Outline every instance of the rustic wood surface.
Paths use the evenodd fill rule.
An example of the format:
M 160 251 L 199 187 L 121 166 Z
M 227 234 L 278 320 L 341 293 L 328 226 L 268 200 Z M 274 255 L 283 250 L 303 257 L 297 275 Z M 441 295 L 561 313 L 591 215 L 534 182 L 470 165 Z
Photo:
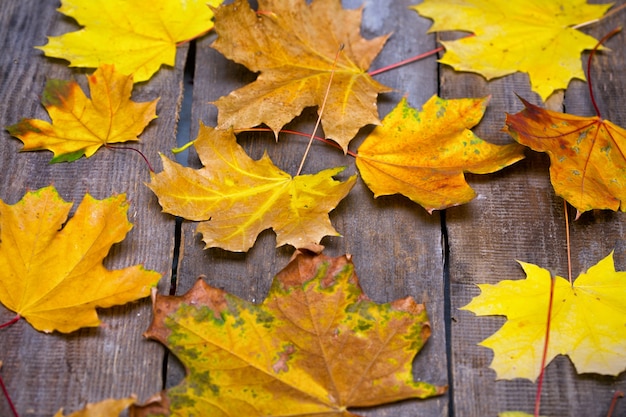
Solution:
M 341 236 L 323 239 L 326 255 L 352 254 L 364 291 L 377 302 L 387 302 L 409 295 L 428 306 L 433 335 L 414 363 L 414 378 L 450 387 L 446 395 L 426 400 L 405 402 L 357 412 L 368 417 L 450 416 L 465 417 L 495 416 L 505 410 L 533 411 L 536 385 L 527 381 L 495 381 L 495 373 L 488 367 L 493 353 L 476 344 L 499 328 L 504 319 L 496 317 L 479 317 L 459 309 L 479 293 L 476 284 L 524 277 L 515 259 L 537 264 L 565 277 L 567 273 L 563 200 L 555 196 L 549 181 L 547 156 L 528 151 L 526 160 L 492 175 L 467 175 L 479 196 L 469 204 L 430 215 L 403 196 L 374 198 L 361 180 L 330 216 Z M 51 416 L 61 407 L 73 412 L 90 402 L 136 393 L 141 402 L 164 386 L 176 385 L 185 371 L 159 344 L 142 338 L 151 317 L 149 299 L 134 304 L 100 311 L 104 326 L 67 335 L 38 333 L 23 320 L 0 332 L 0 373 L 21 416 Z M 54 184 L 64 199 L 78 204 L 87 191 L 98 199 L 125 192 L 131 203 L 129 218 L 135 226 L 123 243 L 116 245 L 105 263 L 113 269 L 141 263 L 164 274 L 158 290 L 169 293 L 175 241 L 175 218 L 162 214 L 156 198 L 144 184 L 149 178 L 147 166 L 132 152 L 100 150 L 92 158 L 50 166 L 50 151 L 19 153 L 22 144 L 3 130 L 0 151 L 0 200 L 15 204 L 26 191 Z M 158 119 L 152 122 L 136 145 L 160 171 L 158 151 L 173 158 L 169 150 L 176 145 L 176 136 L 195 138 L 199 122 L 215 126 L 217 109 L 208 103 L 255 79 L 255 75 L 209 48 L 216 35 L 211 33 L 189 45 L 178 47 L 176 67 L 163 67 L 151 81 L 137 85 L 132 97 L 139 102 L 159 98 Z M 77 29 L 76 23 L 56 12 L 58 1 L 6 0 L 0 4 L 0 124 L 7 127 L 24 117 L 48 119 L 39 99 L 46 80 L 52 78 L 75 79 L 85 86 L 84 70 L 69 69 L 65 61 L 46 58 L 33 46 L 46 44 L 46 37 Z M 493 96 L 484 119 L 474 131 L 481 137 L 497 144 L 511 141 L 502 130 L 505 112 L 517 112 L 522 107 L 515 93 L 539 104 L 538 97 L 530 92 L 526 75 L 518 74 L 489 82 L 477 75 L 457 73 L 430 58 L 375 76 L 396 91 L 379 97 L 381 119 L 406 94 L 411 105 L 418 108 L 435 93 L 444 98 Z M 266 230 L 246 255 L 215 249 L 205 250 L 192 222 L 183 222 L 177 272 L 177 294 L 185 293 L 200 274 L 210 283 L 249 301 L 262 301 L 274 275 L 287 264 L 293 250 L 287 247 L 275 248 L 275 234 Z M 407 9 L 416 0 L 373 1 L 343 0 L 345 8 L 364 6 L 362 33 L 367 38 L 393 32 L 372 70 L 437 47 L 437 35 L 425 33 L 432 23 Z M 560 357 L 547 367 L 541 415 L 605 417 L 614 391 L 626 391 L 626 378 L 577 375 L 569 359 Z M 626 270 L 626 229 L 623 213 L 591 212 L 571 224 L 573 273 L 584 271 L 614 249 L 617 270 Z M 606 42 L 612 52 L 599 54 L 592 66 L 596 97 L 605 118 L 626 127 L 626 108 L 623 97 L 626 87 L 626 44 L 623 33 Z M 294 175 L 306 145 L 306 139 L 282 134 L 277 144 L 270 133 L 243 133 L 237 139 L 255 159 L 267 151 L 277 166 Z M 580 115 L 594 114 L 585 82 L 573 82 L 564 94 L 557 94 L 547 102 L 551 108 Z M 326 145 L 315 144 L 304 168 L 305 174 L 345 164 L 344 179 L 356 172 L 353 159 Z M 584 29 L 597 38 L 624 22 L 624 12 Z M 312 131 L 316 111 L 308 110 L 288 127 L 305 132 Z M 185 63 L 194 77 L 185 83 L 191 96 L 190 113 L 181 112 Z M 364 128 L 349 146 L 355 151 L 372 127 Z M 0 417 L 11 416 L 6 400 L 0 396 Z M 0 305 L 0 323 L 8 321 L 14 314 Z M 626 414 L 626 404 L 619 403 L 614 416 Z M 191 151 L 187 163 L 198 167 L 197 156 Z

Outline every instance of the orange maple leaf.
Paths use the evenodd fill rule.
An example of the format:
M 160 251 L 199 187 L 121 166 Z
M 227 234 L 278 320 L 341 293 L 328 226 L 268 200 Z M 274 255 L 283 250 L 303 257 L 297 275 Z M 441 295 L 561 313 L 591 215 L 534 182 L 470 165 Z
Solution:
M 53 162 L 64 162 L 73 161 L 83 156 L 90 157 L 101 147 L 107 144 L 138 140 L 138 136 L 152 119 L 156 118 L 156 106 L 159 99 L 149 102 L 137 103 L 130 100 L 133 83 L 132 76 L 120 74 L 113 66 L 104 65 L 88 77 L 91 100 L 84 94 L 77 82 L 62 80 L 48 80 L 41 100 L 52 120 L 52 124 L 42 120 L 32 119 L 23 119 L 17 124 L 7 127 L 8 132 L 21 140 L 24 144 L 23 151 L 48 149 L 54 153 Z
M 603 120 L 599 117 L 583 117 L 545 110 L 520 98 L 525 105 L 525 109 L 513 115 L 507 114 L 505 130 L 518 142 L 540 152 L 546 152 L 551 159 L 550 172 L 551 181 L 556 193 L 577 209 L 579 217 L 583 212 L 594 209 L 626 210 L 626 130 L 607 120 Z
M 433 95 L 424 105 L 421 111 L 417 111 L 409 106 L 405 98 L 384 119 L 381 126 L 375 128 L 359 148 L 356 163 L 363 180 L 374 193 L 375 197 L 399 193 L 422 205 L 428 212 L 466 203 L 475 197 L 475 193 L 465 181 L 464 172 L 482 174 L 494 172 L 523 158 L 523 147 L 515 144 L 500 146 L 488 143 L 476 136 L 470 129 L 478 123 L 484 114 L 488 99 L 458 99 L 446 100 Z
M 128 207 L 124 195 L 117 195 L 104 200 L 96 200 L 87 194 L 70 220 L 66 222 L 72 204 L 62 200 L 52 185 L 29 193 L 15 205 L 8 205 L 0 200 L 0 297 L 0 301 L 5 307 L 23 317 L 36 329 L 45 332 L 57 331 L 68 333 L 83 327 L 96 327 L 99 323 L 96 308 L 123 304 L 149 295 L 150 289 L 160 280 L 160 273 L 146 270 L 140 265 L 112 271 L 106 269 L 101 263 L 113 244 L 122 241 L 132 226 L 125 217 Z
M 361 10 L 343 10 L 339 0 L 318 0 L 308 5 L 303 0 L 259 0 L 259 12 L 252 11 L 246 0 L 237 0 L 232 5 L 220 7 L 216 12 L 215 29 L 218 35 L 213 47 L 229 58 L 260 74 L 256 81 L 217 100 L 219 128 L 248 128 L 264 123 L 276 133 L 287 123 L 300 114 L 305 107 L 322 105 L 328 85 L 330 89 L 321 119 L 325 134 L 341 145 L 344 150 L 360 128 L 368 124 L 379 124 L 376 100 L 378 93 L 391 90 L 370 77 L 365 71 L 384 45 L 387 35 L 367 41 L 360 36 Z
M 445 388 L 414 381 L 411 370 L 412 360 L 430 336 L 430 326 L 424 306 L 409 297 L 385 304 L 374 304 L 361 290 L 353 265 L 348 256 L 333 258 L 296 252 L 294 259 L 276 276 L 266 299 L 261 305 L 256 305 L 208 285 L 201 279 L 184 296 L 162 296 L 154 293 L 153 304 L 154 317 L 146 335 L 163 343 L 185 363 L 188 374 L 182 383 L 161 394 L 161 401 L 169 411 L 166 415 L 282 416 L 357 417 L 347 409 L 354 407 L 366 407 L 412 398 L 424 398 L 443 393 Z M 142 416 L 151 414 L 149 410 L 134 415 Z M 148 405 L 157 409 L 154 402 Z

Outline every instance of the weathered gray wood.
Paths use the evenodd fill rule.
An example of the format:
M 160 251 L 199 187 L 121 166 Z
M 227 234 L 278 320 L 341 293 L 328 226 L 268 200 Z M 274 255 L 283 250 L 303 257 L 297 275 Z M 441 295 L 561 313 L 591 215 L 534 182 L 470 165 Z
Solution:
M 84 329 L 68 335 L 38 333 L 23 320 L 9 328 L 0 330 L 0 360 L 4 362 L 0 372 L 21 416 L 50 416 L 63 406 L 67 413 L 81 408 L 88 402 L 99 401 L 109 397 L 121 397 L 136 393 L 141 401 L 161 388 L 162 347 L 141 337 L 151 318 L 150 300 L 146 299 L 136 303 L 101 311 L 103 325 L 96 329 Z M 91 158 L 69 163 L 50 165 L 51 153 L 47 151 L 20 153 L 21 143 L 2 130 L 0 134 L 0 198 L 9 204 L 18 201 L 26 191 L 54 184 L 64 199 L 75 203 L 75 209 L 87 191 L 100 200 L 113 194 L 126 193 L 130 204 L 128 216 L 134 227 L 123 242 L 115 246 L 104 262 L 109 269 L 117 269 L 140 263 L 165 275 L 164 281 L 169 279 L 173 242 L 174 220 L 161 213 L 155 197 L 143 183 L 149 179 L 149 172 L 144 162 L 135 152 L 100 150 Z M 0 6 L 0 91 L 0 125 L 6 126 L 16 123 L 23 117 L 49 119 L 39 100 L 47 78 L 76 79 L 83 84 L 86 71 L 70 70 L 65 61 L 46 58 L 33 46 L 46 44 L 46 35 L 56 35 L 79 28 L 76 24 L 55 11 L 59 4 L 55 1 L 4 1 Z M 157 110 L 159 118 L 151 123 L 135 146 L 145 153 L 152 163 L 158 164 L 157 152 L 174 147 L 177 108 L 181 91 L 182 70 L 185 54 L 184 48 L 179 55 L 176 69 L 164 68 L 149 82 L 135 88 L 134 100 L 146 101 L 161 97 Z M 0 397 L 0 416 L 12 416 L 5 399 Z M 0 305 L 0 322 L 5 322 L 14 315 Z
M 439 215 L 429 215 L 420 207 L 402 197 L 387 197 L 376 199 L 360 180 L 347 198 L 331 213 L 331 220 L 343 238 L 327 237 L 322 241 L 327 255 L 338 256 L 348 252 L 353 255 L 357 272 L 366 293 L 377 302 L 386 302 L 409 295 L 427 304 L 433 330 L 433 335 L 415 362 L 415 378 L 442 385 L 447 384 L 443 306 L 443 261 Z M 250 301 L 260 302 L 265 297 L 273 276 L 286 265 L 294 249 L 286 247 L 276 249 L 273 232 L 264 232 L 247 254 L 235 254 L 215 249 L 205 250 L 193 223 L 184 223 L 184 256 L 181 260 L 179 293 L 186 291 L 200 274 L 206 275 L 209 282 Z M 362 34 L 367 38 L 394 32 L 372 68 L 378 68 L 434 48 L 434 37 L 424 35 L 427 24 L 407 9 L 411 1 L 395 1 L 393 5 L 383 2 L 367 2 L 363 12 Z M 209 47 L 213 37 L 198 42 L 194 86 L 193 128 L 196 135 L 198 119 L 213 127 L 216 123 L 216 109 L 208 103 L 253 80 L 255 76 L 240 66 L 227 60 Z M 434 60 L 421 62 L 377 76 L 379 81 L 398 90 L 380 97 L 379 110 L 381 118 L 392 109 L 404 94 L 408 93 L 410 102 L 417 107 L 437 91 L 436 66 Z M 260 157 L 265 149 L 279 167 L 293 175 L 296 171 L 306 145 L 306 139 L 283 135 L 276 144 L 272 134 L 239 134 L 238 140 L 254 158 Z M 447 400 L 446 395 L 423 401 L 411 401 L 363 411 L 366 416 L 412 416 L 416 415 L 447 416 Z M 326 168 L 341 165 L 348 166 L 342 178 L 357 172 L 353 159 L 328 146 L 315 143 L 305 165 L 304 173 L 314 173 Z M 316 118 L 315 111 L 307 111 L 288 128 L 311 133 Z M 355 151 L 372 127 L 363 130 L 349 147 Z M 355 8 L 362 5 L 362 1 L 343 1 L 344 7 Z M 181 377 L 180 371 L 173 379 L 172 384 Z M 197 166 L 196 160 L 192 159 L 191 164 Z
M 457 310 L 479 293 L 475 283 L 496 283 L 504 279 L 521 279 L 525 276 L 515 260 L 533 263 L 566 277 L 567 269 L 563 200 L 555 196 L 549 180 L 547 156 L 529 151 L 527 159 L 499 173 L 485 176 L 470 176 L 470 181 L 479 195 L 477 199 L 465 206 L 447 210 L 446 216 L 450 248 L 450 272 L 452 307 L 452 332 L 454 411 L 456 416 L 492 416 L 507 410 L 533 411 L 536 385 L 528 381 L 495 381 L 495 374 L 488 366 L 492 357 L 491 350 L 475 345 L 499 328 L 505 320 L 497 317 L 476 317 L 470 312 Z M 568 358 L 560 357 L 547 367 L 541 411 L 542 415 L 557 416 L 605 416 L 614 391 L 626 389 L 626 379 L 585 375 L 577 376 Z M 538 97 L 530 92 L 526 75 L 518 74 L 486 83 L 480 76 L 456 73 L 442 65 L 441 90 L 445 98 L 493 95 L 487 115 L 475 131 L 482 138 L 498 143 L 510 140 L 500 129 L 504 124 L 504 112 L 514 113 L 522 108 L 514 92 L 538 104 Z M 624 269 L 624 213 L 599 212 L 586 214 L 571 225 L 572 241 L 572 262 L 574 276 L 598 262 L 614 248 L 617 269 Z M 613 40 L 611 54 L 602 54 L 593 67 L 602 71 L 602 81 L 598 84 L 597 93 L 608 108 L 605 114 L 623 127 L 626 114 L 620 96 L 624 90 L 624 38 Z M 593 115 L 585 84 L 574 81 L 565 94 L 565 108 L 570 114 Z M 598 38 L 624 20 L 621 14 L 585 30 Z M 562 97 L 551 98 L 548 104 L 559 108 Z M 575 211 L 570 209 L 570 220 Z

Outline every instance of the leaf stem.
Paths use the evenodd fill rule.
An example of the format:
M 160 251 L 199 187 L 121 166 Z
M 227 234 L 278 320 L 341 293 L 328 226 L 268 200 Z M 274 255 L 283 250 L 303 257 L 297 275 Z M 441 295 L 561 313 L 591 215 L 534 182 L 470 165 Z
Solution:
M 7 322 L 0 324 L 0 329 L 11 326 L 12 325 L 21 319 L 21 317 L 18 313 L 17 315 Z
M 315 126 L 311 135 L 304 154 L 299 167 L 295 175 L 296 176 L 300 175 L 306 159 L 310 150 L 312 143 L 318 128 L 324 111 L 327 100 L 334 75 L 337 61 L 341 52 L 344 48 L 344 44 L 341 44 L 338 49 L 335 57 L 333 63 L 328 83 L 323 101 L 319 111 L 317 120 Z
M 603 37 L 598 42 L 591 51 L 588 59 L 587 66 L 587 71 L 588 85 L 590 97 L 597 116 L 598 118 L 602 118 L 594 96 L 592 84 L 591 71 L 591 63 L 594 56 L 599 46 L 603 44 L 606 40 L 622 30 L 622 27 L 617 27 Z
M 613 396 L 611 402 L 610 407 L 607 413 L 607 417 L 612 417 L 612 415 L 616 405 L 618 399 L 624 397 L 624 393 L 620 391 L 616 391 Z
M 155 172 L 152 166 L 146 156 L 139 150 L 135 148 L 126 146 L 116 146 L 108 144 L 104 146 L 109 149 L 116 150 L 129 150 L 133 151 L 137 153 L 141 156 L 151 172 Z
M 14 416 L 15 417 L 19 417 L 19 415 L 11 399 L 7 389 L 5 385 L 1 375 L 0 376 L 0 387 L 4 395 L 8 402 L 10 408 Z
M 564 201 L 564 215 L 565 219 L 566 237 L 567 260 L 568 266 L 568 278 L 570 285 L 573 285 L 572 271 L 571 254 L 571 250 L 570 229 L 569 224 L 568 205 L 566 200 L 562 200 Z
M 550 290 L 547 321 L 541 364 L 541 370 L 538 378 L 538 382 L 535 402 L 534 417 L 539 417 L 540 403 L 546 364 L 548 347 L 549 343 L 549 339 L 551 323 L 551 317 L 552 311 L 554 290 L 555 282 L 555 278 L 551 276 Z

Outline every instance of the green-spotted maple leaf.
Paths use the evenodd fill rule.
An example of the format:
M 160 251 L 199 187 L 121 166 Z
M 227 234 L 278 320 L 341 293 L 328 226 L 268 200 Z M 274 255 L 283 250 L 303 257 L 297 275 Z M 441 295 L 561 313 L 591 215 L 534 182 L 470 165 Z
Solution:
M 175 65 L 176 44 L 198 37 L 213 28 L 213 10 L 208 6 L 217 7 L 224 0 L 160 0 L 156 2 L 149 0 L 62 0 L 59 12 L 76 20 L 84 28 L 58 36 L 49 37 L 46 45 L 39 47 L 47 56 L 69 60 L 72 67 L 96 68 L 104 64 L 114 64 L 123 74 L 133 74 L 135 82 L 147 81 L 163 64 L 171 66 Z
M 497 171 L 523 158 L 523 147 L 516 144 L 500 146 L 483 141 L 470 130 L 481 120 L 489 98 L 475 99 L 459 99 L 445 100 L 433 95 L 424 105 L 421 112 L 411 108 L 405 98 L 385 117 L 381 126 L 376 127 L 359 148 L 356 163 L 363 180 L 374 193 L 375 197 L 399 193 L 422 205 L 428 212 L 466 203 L 475 197 L 475 193 L 464 179 L 464 172 L 483 174 Z
M 545 110 L 522 99 L 525 109 L 513 115 L 507 114 L 505 130 L 518 142 L 540 152 L 546 152 L 550 158 L 550 172 L 551 182 L 556 192 L 578 210 L 577 217 L 586 211 L 594 209 L 605 209 L 626 211 L 626 133 L 625 129 L 599 117 L 584 117 Z
M 616 375 L 626 369 L 626 272 L 615 271 L 612 253 L 575 279 L 572 286 L 565 278 L 557 276 L 552 278 L 550 272 L 536 265 L 520 262 L 527 276 L 524 280 L 504 280 L 495 285 L 487 284 L 478 285 L 482 293 L 461 309 L 472 311 L 479 316 L 492 315 L 502 315 L 507 317 L 507 322 L 495 333 L 479 344 L 493 350 L 494 357 L 490 367 L 496 371 L 498 379 L 526 378 L 534 381 L 541 371 L 541 367 L 550 297 L 551 279 L 555 279 L 551 314 L 550 335 L 547 349 L 546 364 L 558 355 L 568 355 L 579 373 L 592 373 Z
M 71 220 L 66 219 L 73 204 L 62 200 L 52 185 L 38 190 L 27 193 L 22 200 L 11 206 L 0 201 L 0 301 L 5 307 L 23 317 L 37 330 L 47 332 L 57 331 L 68 333 L 83 327 L 94 327 L 100 325 L 96 308 L 124 304 L 147 296 L 160 279 L 160 273 L 146 270 L 140 265 L 109 271 L 101 264 L 113 244 L 122 241 L 132 226 L 126 218 L 128 207 L 124 194 L 97 201 L 87 193 Z
M 258 12 L 251 10 L 246 0 L 237 0 L 231 5 L 220 7 L 216 12 L 215 29 L 218 35 L 213 47 L 229 58 L 260 74 L 256 81 L 216 101 L 219 128 L 247 128 L 266 123 L 276 134 L 287 123 L 300 114 L 305 107 L 322 105 L 328 88 L 328 96 L 321 119 L 325 134 L 341 145 L 344 150 L 360 128 L 369 124 L 379 124 L 376 102 L 378 93 L 391 90 L 370 77 L 365 71 L 384 45 L 387 35 L 367 41 L 360 36 L 361 10 L 342 10 L 340 0 L 317 0 L 308 5 L 302 0 L 259 0 Z
M 157 196 L 164 211 L 194 221 L 200 221 L 196 231 L 202 234 L 207 247 L 218 247 L 231 251 L 247 251 L 254 243 L 259 233 L 270 227 L 276 232 L 277 246 L 288 244 L 298 248 L 318 244 L 325 235 L 339 235 L 332 226 L 328 214 L 348 193 L 355 183 L 356 175 L 343 182 L 332 179 L 344 168 L 327 169 L 314 175 L 302 175 L 294 177 L 276 167 L 266 154 L 258 161 L 252 160 L 237 143 L 233 130 L 220 130 L 201 125 L 198 136 L 194 144 L 204 168 L 196 170 L 182 166 L 163 156 L 163 171 L 157 174 L 152 173 L 149 186 Z
M 411 369 L 412 361 L 431 333 L 425 308 L 409 297 L 385 304 L 375 304 L 362 292 L 350 258 L 346 256 L 333 258 L 296 252 L 294 259 L 275 277 L 266 300 L 258 306 L 210 286 L 200 279 L 188 293 L 182 296 L 154 296 L 154 319 L 145 335 L 163 343 L 182 361 L 188 372 L 183 382 L 161 394 L 162 414 L 184 417 L 197 416 L 249 417 L 276 416 L 357 417 L 348 409 L 352 407 L 368 407 L 409 398 L 424 398 L 443 393 L 445 388 L 413 380 Z M 154 401 L 147 411 L 136 410 L 135 416 L 153 415 L 149 410 L 159 409 Z
M 156 106 L 159 99 L 149 102 L 137 103 L 130 100 L 133 83 L 133 76 L 123 75 L 110 65 L 104 65 L 87 78 L 89 85 L 91 99 L 86 96 L 76 81 L 56 80 L 49 80 L 44 90 L 42 101 L 53 123 L 35 119 L 23 119 L 17 124 L 7 127 L 8 132 L 21 140 L 24 144 L 23 151 L 40 150 L 46 149 L 52 151 L 54 156 L 51 162 L 67 162 L 77 160 L 83 156 L 90 157 L 101 147 L 110 144 L 138 140 L 138 136 L 152 119 L 156 118 Z
M 600 19 L 612 4 L 590 5 L 584 0 L 538 0 L 522 1 L 500 0 L 425 0 L 421 4 L 411 7 L 421 14 L 434 20 L 429 32 L 454 30 L 473 32 L 476 36 L 450 41 L 442 42 L 447 50 L 440 62 L 452 66 L 455 70 L 476 72 L 488 79 L 504 76 L 518 71 L 528 73 L 532 89 L 545 101 L 556 89 L 565 89 L 572 78 L 585 79 L 580 57 L 581 51 L 593 49 L 597 42 L 594 38 L 574 29 L 576 25 Z

